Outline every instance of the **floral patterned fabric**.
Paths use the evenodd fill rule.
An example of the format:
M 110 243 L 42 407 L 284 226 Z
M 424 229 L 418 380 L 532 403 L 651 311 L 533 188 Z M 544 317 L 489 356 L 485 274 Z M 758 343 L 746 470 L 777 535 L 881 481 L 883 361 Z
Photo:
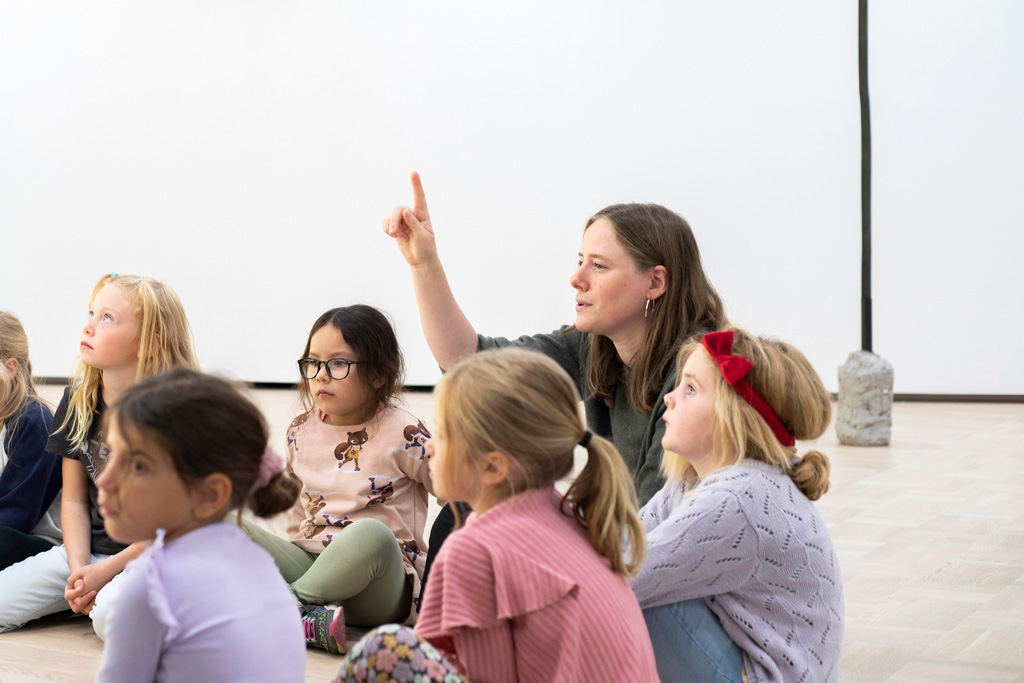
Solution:
M 384 683 L 392 681 L 399 683 L 468 683 L 467 679 L 431 645 L 418 636 L 412 628 L 395 624 L 389 624 L 370 631 L 353 647 L 342 664 L 334 683 Z

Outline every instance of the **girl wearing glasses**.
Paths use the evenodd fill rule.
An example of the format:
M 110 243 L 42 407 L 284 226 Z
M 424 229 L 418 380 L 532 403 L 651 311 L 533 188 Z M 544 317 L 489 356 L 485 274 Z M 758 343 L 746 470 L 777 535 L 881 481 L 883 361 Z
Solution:
M 363 304 L 327 310 L 312 326 L 299 366 L 299 393 L 305 411 L 293 420 L 286 437 L 290 466 L 303 485 L 298 502 L 288 514 L 287 540 L 246 522 L 246 529 L 257 543 L 270 553 L 300 605 L 307 645 L 336 653 L 345 651 L 345 622 L 361 627 L 414 620 L 414 598 L 419 592 L 426 545 L 423 539 L 430 481 L 424 446 L 430 435 L 422 421 L 398 406 L 403 385 L 403 359 L 392 325 L 379 310 Z

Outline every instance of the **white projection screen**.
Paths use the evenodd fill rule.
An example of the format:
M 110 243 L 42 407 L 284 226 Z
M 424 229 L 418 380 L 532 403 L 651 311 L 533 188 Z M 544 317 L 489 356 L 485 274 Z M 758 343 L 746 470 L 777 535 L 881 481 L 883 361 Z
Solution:
M 625 201 L 660 202 L 688 218 L 733 322 L 789 340 L 806 352 L 832 392 L 837 389 L 836 369 L 860 343 L 860 146 L 856 2 L 522 1 L 516 3 L 303 1 L 45 2 L 1 0 L 0 10 L 0 308 L 20 315 L 29 333 L 36 375 L 63 378 L 70 372 L 93 281 L 108 271 L 153 275 L 176 288 L 186 306 L 203 368 L 248 381 L 290 383 L 311 322 L 329 307 L 361 302 L 381 307 L 394 319 L 406 356 L 410 385 L 432 385 L 440 375 L 421 334 L 407 266 L 379 223 L 396 203 L 410 203 L 409 171 L 422 173 L 443 259 L 458 300 L 479 332 L 507 335 L 546 331 L 573 320 L 573 292 L 568 283 L 586 218 L 608 204 Z M 1024 395 L 1024 323 L 1021 318 L 1024 193 L 1024 4 L 1004 2 L 871 2 L 871 84 L 874 144 L 874 350 L 894 364 L 897 394 Z

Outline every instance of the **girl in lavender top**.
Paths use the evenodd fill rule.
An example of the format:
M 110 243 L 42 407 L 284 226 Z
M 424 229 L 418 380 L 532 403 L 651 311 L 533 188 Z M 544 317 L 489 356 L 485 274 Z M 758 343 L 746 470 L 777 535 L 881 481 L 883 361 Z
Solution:
M 284 457 L 267 448 L 268 430 L 260 411 L 225 380 L 181 369 L 140 381 L 124 391 L 107 416 L 105 432 L 112 452 L 96 483 L 106 531 L 121 543 L 149 542 L 148 548 L 126 567 L 107 619 L 105 646 L 96 682 L 159 681 L 163 683 L 211 681 L 300 683 L 304 678 L 306 655 L 295 601 L 270 556 L 250 541 L 238 525 L 223 521 L 228 513 L 248 506 L 256 516 L 267 517 L 291 507 L 299 493 L 299 482 L 285 467 Z
M 830 466 L 827 456 L 813 449 L 797 459 L 795 440 L 817 439 L 829 426 L 832 402 L 821 381 L 803 354 L 783 341 L 755 337 L 738 328 L 708 334 L 682 348 L 676 362 L 681 369 L 676 389 L 666 396 L 663 468 L 669 481 L 640 512 L 648 542 L 646 562 L 632 583 L 652 638 L 660 677 L 666 681 L 837 681 L 843 628 L 843 602 L 840 571 L 830 537 L 812 502 L 827 492 Z

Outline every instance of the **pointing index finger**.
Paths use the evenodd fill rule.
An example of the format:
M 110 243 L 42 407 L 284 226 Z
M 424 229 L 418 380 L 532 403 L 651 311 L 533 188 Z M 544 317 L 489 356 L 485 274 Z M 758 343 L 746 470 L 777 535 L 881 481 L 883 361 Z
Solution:
M 416 216 L 420 221 L 424 220 L 429 216 L 428 212 L 426 199 L 419 174 L 413 170 L 411 177 L 414 195 L 414 204 L 413 209 Z

